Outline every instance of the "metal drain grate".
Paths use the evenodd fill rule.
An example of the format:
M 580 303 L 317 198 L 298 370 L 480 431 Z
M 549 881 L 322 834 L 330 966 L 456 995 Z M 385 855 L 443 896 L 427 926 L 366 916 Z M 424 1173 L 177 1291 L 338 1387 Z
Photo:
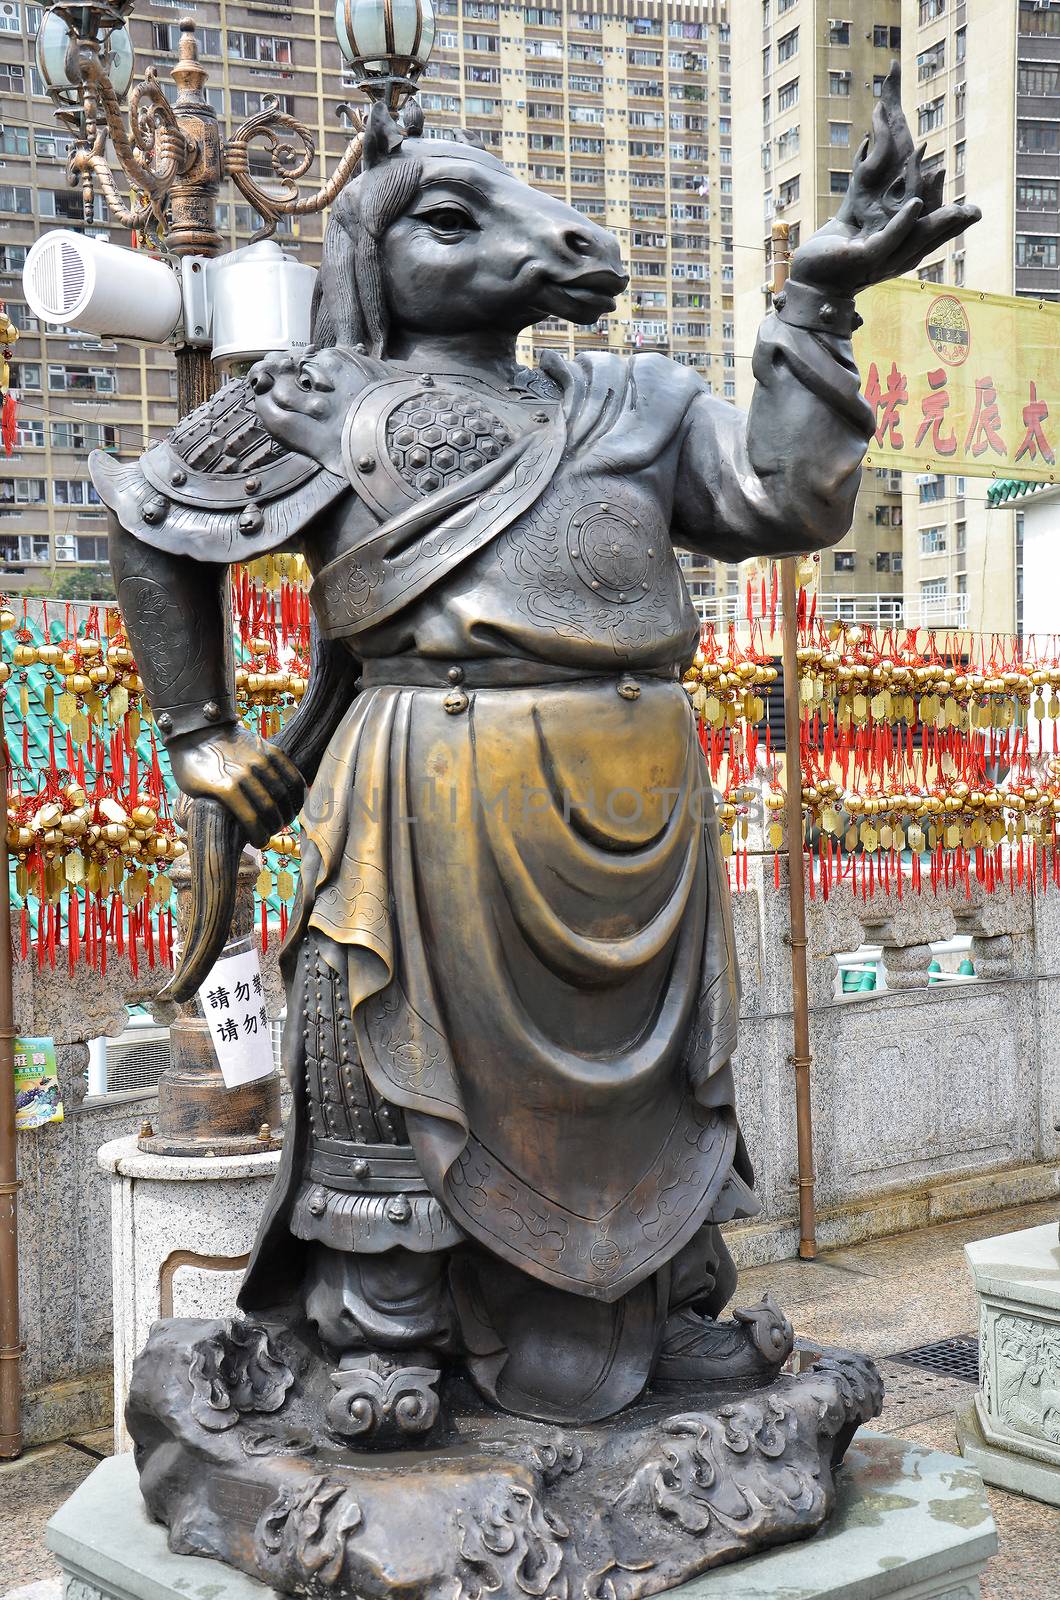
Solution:
M 940 1375 L 979 1385 L 979 1350 L 977 1338 L 969 1336 L 962 1336 L 928 1344 L 891 1355 L 887 1359 L 895 1362 L 925 1369 Z

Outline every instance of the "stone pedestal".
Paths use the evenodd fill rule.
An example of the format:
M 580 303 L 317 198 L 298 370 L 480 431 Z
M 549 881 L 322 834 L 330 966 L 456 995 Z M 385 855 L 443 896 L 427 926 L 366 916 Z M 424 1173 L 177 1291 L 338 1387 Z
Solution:
M 707 1572 L 669 1594 L 682 1600 L 867 1600 L 977 1600 L 980 1574 L 997 1547 L 996 1532 L 979 1475 L 951 1456 L 893 1438 L 860 1432 L 837 1477 L 837 1503 L 831 1519 L 814 1538 Z M 274 1592 L 256 1580 L 211 1560 L 174 1554 L 168 1549 L 165 1530 L 147 1519 L 130 1455 L 103 1461 L 52 1519 L 45 1538 L 64 1571 L 67 1595 L 82 1600 L 226 1600 L 272 1600 Z M 497 1600 L 520 1600 L 540 1592 L 532 1570 L 523 1586 L 504 1587 Z M 623 1595 L 623 1573 L 615 1572 L 615 1593 Z
M 989 1483 L 1060 1506 L 1060 1242 L 1056 1222 L 967 1245 L 966 1250 L 980 1304 L 980 1389 L 974 1405 L 958 1419 L 958 1439 L 964 1457 Z
M 198 1159 L 147 1154 L 139 1150 L 134 1136 L 103 1144 L 97 1157 L 100 1168 L 111 1174 L 112 1263 L 114 1294 L 114 1366 L 115 1450 L 121 1452 L 132 1448 L 123 1421 L 132 1362 L 146 1342 L 152 1324 L 162 1317 L 225 1317 L 234 1313 L 236 1296 L 279 1157 L 279 1150 L 250 1155 Z

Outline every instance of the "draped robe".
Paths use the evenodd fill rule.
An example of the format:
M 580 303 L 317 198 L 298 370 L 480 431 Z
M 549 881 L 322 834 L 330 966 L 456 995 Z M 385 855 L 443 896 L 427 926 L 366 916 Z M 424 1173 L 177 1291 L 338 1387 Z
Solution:
M 708 396 L 697 375 L 653 356 L 633 361 L 606 354 L 542 362 L 552 386 L 534 395 L 535 424 L 501 461 L 449 488 L 405 498 L 389 473 L 390 517 L 365 548 L 346 550 L 317 576 L 311 597 L 325 633 L 344 640 L 365 665 L 363 686 L 332 741 L 306 804 L 300 905 L 288 939 L 287 972 L 308 929 L 347 978 L 358 1059 L 378 1095 L 402 1109 L 417 1162 L 452 1231 L 551 1288 L 612 1304 L 666 1266 L 705 1221 L 754 1214 L 751 1171 L 737 1127 L 731 1069 L 738 1009 L 737 965 L 709 779 L 679 672 L 694 650 L 699 627 L 671 544 L 677 487 L 691 455 L 704 484 L 703 525 L 745 548 L 800 543 L 797 525 L 823 504 L 848 521 L 867 429 L 855 371 L 839 346 L 775 323 L 756 357 L 762 423 L 786 400 L 790 427 L 816 422 L 828 483 L 811 466 L 772 465 L 789 492 L 772 497 L 750 460 L 746 417 Z M 258 1309 L 298 1283 L 298 1244 L 291 1236 L 308 1139 L 299 1016 L 291 1005 L 285 1049 L 296 1102 L 282 1164 L 241 1299 Z M 358 1248 L 431 1248 L 436 1236 L 383 1229 Z M 356 490 L 362 436 L 346 441 L 347 471 Z M 302 1208 L 294 1231 L 328 1241 L 328 1220 L 311 1227 Z M 759 462 L 785 442 L 763 425 Z M 434 375 L 442 391 L 465 381 Z

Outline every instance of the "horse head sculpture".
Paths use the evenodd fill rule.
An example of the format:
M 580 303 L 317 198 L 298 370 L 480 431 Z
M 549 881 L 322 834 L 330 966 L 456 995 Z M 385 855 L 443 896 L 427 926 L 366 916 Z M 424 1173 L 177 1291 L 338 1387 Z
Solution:
M 434 331 L 468 334 L 483 330 L 510 337 L 548 316 L 589 325 L 612 310 L 627 281 L 616 237 L 559 199 L 532 188 L 489 152 L 470 141 L 423 139 L 417 118 L 409 133 L 378 103 L 367 126 L 361 172 L 344 190 L 333 208 L 325 237 L 313 328 L 315 345 L 362 346 L 376 358 L 392 352 L 402 332 Z

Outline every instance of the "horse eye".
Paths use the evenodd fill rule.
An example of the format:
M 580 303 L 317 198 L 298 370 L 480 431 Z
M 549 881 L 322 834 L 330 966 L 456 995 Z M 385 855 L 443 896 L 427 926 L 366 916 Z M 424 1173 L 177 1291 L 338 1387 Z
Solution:
M 473 219 L 462 209 L 453 206 L 437 207 L 426 214 L 425 218 L 433 229 L 438 232 L 451 233 L 467 231 L 475 226 Z

